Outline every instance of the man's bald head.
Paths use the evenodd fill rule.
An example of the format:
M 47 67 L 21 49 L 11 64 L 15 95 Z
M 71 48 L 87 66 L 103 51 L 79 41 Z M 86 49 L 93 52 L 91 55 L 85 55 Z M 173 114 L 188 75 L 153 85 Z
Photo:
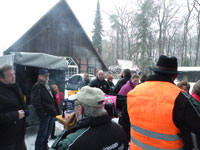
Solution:
M 103 70 L 99 70 L 97 74 L 97 76 L 99 80 L 103 80 L 105 76 L 105 74 Z

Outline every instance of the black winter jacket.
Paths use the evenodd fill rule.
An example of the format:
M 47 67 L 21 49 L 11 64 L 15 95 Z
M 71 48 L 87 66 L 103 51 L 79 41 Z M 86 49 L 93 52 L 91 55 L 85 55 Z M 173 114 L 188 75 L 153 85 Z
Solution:
M 128 80 L 130 80 L 130 77 L 125 77 L 127 78 L 123 78 L 118 81 L 114 88 L 113 92 L 114 94 L 118 94 L 118 93 L 122 87 L 124 85 L 125 85 Z
M 53 98 L 50 94 L 44 84 L 40 81 L 37 81 L 32 88 L 31 95 L 31 100 L 37 114 L 39 116 L 47 115 L 55 117 L 55 116 L 59 114 L 59 110 L 57 104 L 55 94 L 51 86 L 49 86 L 53 95 Z
M 97 78 L 93 80 L 89 83 L 90 88 L 91 87 L 93 87 L 100 88 L 104 93 L 108 94 L 112 91 L 110 91 L 110 87 L 107 81 L 105 80 L 100 80 Z
M 113 150 L 119 149 L 122 150 L 127 150 L 128 148 L 128 141 L 124 132 L 122 128 L 117 124 L 111 121 L 111 119 L 107 114 L 102 116 L 93 118 L 87 118 L 80 121 L 71 129 L 67 131 L 65 130 L 55 141 L 50 150 L 66 150 L 64 149 L 73 150 L 108 150 L 106 149 Z
M 22 140 L 24 139 L 25 131 L 25 116 L 23 119 L 19 119 L 18 112 L 18 110 L 25 110 L 26 108 L 26 104 L 25 106 L 23 95 L 20 88 L 19 88 L 18 84 L 11 84 L 7 85 L 0 82 L 0 150 L 2 146 L 3 147 L 10 146 L 15 144 L 17 140 Z
M 196 104 L 198 105 L 196 108 L 195 106 L 196 100 L 195 100 L 189 95 L 183 92 L 180 92 L 175 101 L 173 112 L 173 121 L 177 128 L 179 128 L 181 133 L 180 132 L 180 136 L 183 138 L 184 144 L 184 150 L 192 150 L 193 148 L 191 133 L 195 133 L 197 137 L 198 146 L 200 147 L 200 114 L 200 109 L 198 111 L 198 107 L 200 108 L 200 104 Z M 120 122 L 119 122 L 124 129 L 128 136 L 130 141 L 130 125 L 129 118 L 127 110 L 127 106 L 126 104 L 122 112 L 122 117 L 120 118 Z M 148 77 L 147 81 L 164 81 L 173 83 L 174 82 L 169 79 L 161 76 L 155 75 Z

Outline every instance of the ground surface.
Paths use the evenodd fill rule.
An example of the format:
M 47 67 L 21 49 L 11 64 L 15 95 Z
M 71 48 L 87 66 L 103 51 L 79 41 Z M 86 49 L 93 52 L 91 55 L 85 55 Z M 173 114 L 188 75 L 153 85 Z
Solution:
M 35 143 L 38 127 L 39 126 L 31 126 L 33 127 L 28 127 L 26 130 L 25 143 L 26 141 L 27 150 L 34 150 L 35 148 Z M 55 135 L 59 135 L 63 129 L 63 125 L 59 124 L 61 123 L 56 122 L 56 124 Z M 52 145 L 54 140 L 50 139 L 49 140 L 49 144 L 48 142 L 49 147 Z

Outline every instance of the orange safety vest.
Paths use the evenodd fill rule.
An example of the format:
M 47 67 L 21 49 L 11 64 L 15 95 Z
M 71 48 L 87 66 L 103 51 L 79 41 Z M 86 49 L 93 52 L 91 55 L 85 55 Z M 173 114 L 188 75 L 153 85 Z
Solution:
M 182 150 L 183 144 L 181 137 L 179 136 L 180 130 L 174 125 L 173 120 L 173 111 L 175 100 L 181 91 L 177 86 L 169 82 L 157 81 L 147 81 L 142 84 L 135 87 L 132 91 L 128 93 L 127 102 L 127 108 L 130 120 L 130 129 L 131 135 L 130 150 L 162 150 L 166 149 L 171 150 Z

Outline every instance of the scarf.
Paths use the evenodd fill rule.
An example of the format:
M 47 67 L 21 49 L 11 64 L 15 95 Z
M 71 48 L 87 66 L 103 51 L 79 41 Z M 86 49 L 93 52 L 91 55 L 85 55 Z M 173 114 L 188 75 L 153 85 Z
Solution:
M 193 93 L 192 92 L 192 97 L 198 101 L 200 104 L 200 98 L 197 94 Z

